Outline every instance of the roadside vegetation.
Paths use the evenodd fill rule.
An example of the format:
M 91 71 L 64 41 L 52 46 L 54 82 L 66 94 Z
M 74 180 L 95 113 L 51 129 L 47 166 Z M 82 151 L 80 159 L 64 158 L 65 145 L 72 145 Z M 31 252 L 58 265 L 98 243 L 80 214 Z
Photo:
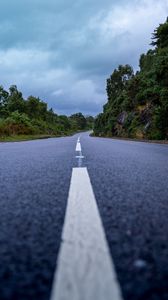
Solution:
M 130 65 L 120 65 L 107 80 L 107 93 L 108 101 L 104 106 L 103 113 L 99 114 L 95 120 L 94 133 L 97 136 L 113 136 L 131 138 L 160 140 L 163 139 L 168 139 L 168 18 L 165 23 L 160 25 L 154 32 L 152 38 L 152 43 L 153 49 L 151 49 L 145 54 L 141 55 L 139 63 L 140 70 L 135 73 Z
M 81 113 L 72 114 L 69 118 L 65 115 L 57 115 L 52 109 L 48 109 L 47 105 L 48 104 L 38 98 L 31 96 L 25 100 L 22 94 L 15 85 L 14 85 L 9 88 L 9 91 L 7 91 L 0 85 L 0 140 L 4 141 L 23 140 L 37 138 L 43 138 L 55 136 L 62 136 L 71 134 L 75 132 L 80 131 L 87 130 L 93 128 L 94 118 L 90 116 L 86 117 Z

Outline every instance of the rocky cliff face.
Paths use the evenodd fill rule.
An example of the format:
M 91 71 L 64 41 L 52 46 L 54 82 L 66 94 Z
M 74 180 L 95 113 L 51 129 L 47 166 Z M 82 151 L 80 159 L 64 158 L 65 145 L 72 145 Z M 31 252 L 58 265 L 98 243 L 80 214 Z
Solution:
M 118 136 L 130 137 L 143 138 L 148 138 L 148 134 L 152 125 L 152 121 L 153 113 L 154 108 L 150 105 L 145 105 L 147 106 L 138 106 L 137 110 L 130 112 L 126 112 L 124 111 L 120 113 L 117 117 L 117 121 L 115 126 L 114 127 L 115 135 Z

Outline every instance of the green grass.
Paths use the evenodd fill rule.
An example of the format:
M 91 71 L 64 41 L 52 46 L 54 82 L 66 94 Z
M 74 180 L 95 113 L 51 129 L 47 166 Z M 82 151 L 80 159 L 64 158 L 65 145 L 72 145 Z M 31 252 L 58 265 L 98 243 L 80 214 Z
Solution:
M 104 134 L 105 135 L 98 136 L 100 135 L 96 135 L 93 133 L 90 134 L 91 137 L 106 138 L 117 140 L 124 140 L 128 141 L 143 142 L 151 143 L 164 144 L 168 144 L 168 140 L 167 139 L 163 140 L 145 139 L 146 138 L 142 139 L 138 138 L 131 137 L 133 138 L 118 136 L 111 136 L 111 137 Z
M 15 136 L 10 136 L 0 137 L 0 142 L 14 142 L 25 141 L 32 140 L 41 139 L 45 139 L 53 137 L 57 137 L 56 136 L 48 135 L 13 135 Z
M 60 137 L 71 136 L 77 133 L 82 131 L 66 131 L 68 132 L 63 132 L 59 134 L 56 135 L 52 134 L 51 135 L 47 134 L 40 134 L 28 135 L 22 134 L 18 135 L 6 136 L 0 136 L 0 142 L 17 142 L 33 140 L 41 139 L 56 138 Z

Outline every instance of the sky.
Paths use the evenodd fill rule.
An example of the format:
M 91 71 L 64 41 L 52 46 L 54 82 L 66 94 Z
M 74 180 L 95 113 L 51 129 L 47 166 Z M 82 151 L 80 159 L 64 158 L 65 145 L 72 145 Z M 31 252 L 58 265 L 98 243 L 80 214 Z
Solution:
M 107 100 L 106 93 L 106 80 L 119 64 L 131 64 L 137 71 L 140 54 L 146 52 L 149 48 L 152 33 L 157 26 L 165 21 L 168 14 L 168 0 L 72 0 L 1 0 L 0 19 L 0 85 L 7 89 L 13 84 L 17 85 L 18 89 L 22 91 L 25 98 L 31 95 L 38 97 L 48 103 L 48 107 L 53 108 L 56 113 L 69 115 L 80 111 L 86 115 L 95 115 L 102 111 L 102 107 Z

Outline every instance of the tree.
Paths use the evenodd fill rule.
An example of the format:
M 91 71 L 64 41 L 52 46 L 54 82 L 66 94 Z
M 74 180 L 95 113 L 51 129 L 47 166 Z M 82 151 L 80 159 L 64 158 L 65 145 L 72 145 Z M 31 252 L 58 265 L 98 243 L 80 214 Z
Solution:
M 58 122 L 61 126 L 63 131 L 67 131 L 70 130 L 71 126 L 71 124 L 69 118 L 65 115 L 60 115 L 58 118 Z
M 162 49 L 163 48 L 168 47 L 168 17 L 166 21 L 164 24 L 160 24 L 159 27 L 157 27 L 153 34 L 152 40 L 153 40 L 151 44 L 152 46 L 156 46 L 157 50 L 158 48 Z
M 92 116 L 88 116 L 84 117 L 86 118 L 86 125 L 88 129 L 93 129 L 94 123 L 94 117 Z
M 47 116 L 47 103 L 46 103 L 42 101 L 38 98 L 31 96 L 27 98 L 26 105 L 26 109 L 27 113 L 31 118 L 35 118 L 39 119 L 46 120 Z
M 19 91 L 18 90 L 16 85 L 12 85 L 9 89 L 9 94 L 7 104 L 7 108 L 9 112 L 12 112 L 17 111 L 21 113 L 24 113 L 26 111 L 26 107 L 25 102 L 22 96 L 22 93 Z
M 124 65 L 126 66 L 120 65 L 119 65 L 118 69 L 115 69 L 110 77 L 110 78 L 107 79 L 107 91 L 108 101 L 113 102 L 118 95 L 124 90 L 127 84 L 127 83 L 133 76 L 134 75 L 132 67 L 129 65 Z
M 0 117 L 4 117 L 8 115 L 7 106 L 9 93 L 6 91 L 4 89 L 1 85 L 0 88 Z
M 78 113 L 71 115 L 70 118 L 73 123 L 73 127 L 79 130 L 84 130 L 86 127 L 87 123 L 86 119 L 83 115 L 82 113 Z

